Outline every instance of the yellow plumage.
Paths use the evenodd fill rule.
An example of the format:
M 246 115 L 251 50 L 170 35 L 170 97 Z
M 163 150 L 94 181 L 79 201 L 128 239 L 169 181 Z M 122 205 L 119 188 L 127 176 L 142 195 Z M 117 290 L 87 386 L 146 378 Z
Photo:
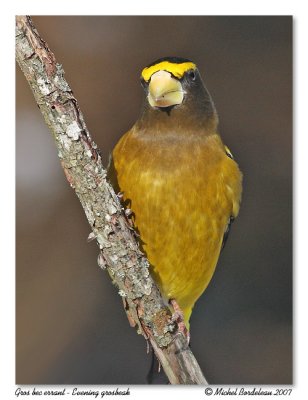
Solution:
M 113 182 L 117 181 L 117 188 L 124 193 L 124 199 L 134 214 L 134 223 L 140 235 L 143 248 L 151 265 L 153 275 L 166 299 L 175 299 L 182 310 L 187 328 L 189 327 L 189 320 L 194 304 L 206 288 L 212 277 L 221 250 L 223 238 L 231 216 L 236 217 L 238 213 L 241 194 L 241 174 L 236 163 L 230 156 L 229 150 L 224 146 L 216 130 L 217 120 L 215 111 L 205 120 L 186 111 L 192 107 L 188 99 L 186 104 L 184 96 L 184 102 L 169 113 L 146 106 L 146 110 L 131 130 L 121 138 L 112 153 L 113 163 L 109 173 Z

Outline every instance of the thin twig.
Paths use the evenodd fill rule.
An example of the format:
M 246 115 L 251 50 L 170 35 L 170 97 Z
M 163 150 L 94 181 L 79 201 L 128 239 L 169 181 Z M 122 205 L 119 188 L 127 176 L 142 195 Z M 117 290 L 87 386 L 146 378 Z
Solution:
M 88 239 L 96 238 L 100 250 L 98 261 L 100 267 L 107 270 L 123 299 L 124 307 L 131 325 L 136 327 L 151 344 L 171 384 L 207 384 L 202 372 L 183 335 L 178 331 L 176 322 L 171 321 L 169 308 L 165 305 L 158 289 L 149 272 L 149 263 L 140 250 L 133 231 L 127 220 L 120 202 L 106 178 L 106 171 L 102 165 L 100 152 L 91 137 L 86 126 L 81 111 L 70 87 L 64 78 L 64 72 L 61 65 L 57 63 L 55 57 L 39 34 L 28 16 L 16 16 L 16 59 L 32 90 L 36 101 L 54 137 L 60 161 L 69 184 L 75 191 L 80 201 L 93 232 Z

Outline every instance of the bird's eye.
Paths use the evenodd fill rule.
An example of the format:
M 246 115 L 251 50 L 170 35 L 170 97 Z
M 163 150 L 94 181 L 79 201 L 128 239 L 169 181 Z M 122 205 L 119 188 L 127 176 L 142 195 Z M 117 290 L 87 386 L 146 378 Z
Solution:
M 190 78 L 190 79 L 194 81 L 196 78 L 195 72 L 193 71 L 189 71 L 188 74 Z
M 145 88 L 146 88 L 147 84 L 147 83 L 142 77 L 141 80 L 140 79 L 142 87 Z

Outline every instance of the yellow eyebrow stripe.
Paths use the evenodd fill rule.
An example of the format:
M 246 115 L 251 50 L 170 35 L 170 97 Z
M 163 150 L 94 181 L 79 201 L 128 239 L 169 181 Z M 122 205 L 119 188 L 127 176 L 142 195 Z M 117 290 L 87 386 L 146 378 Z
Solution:
M 173 76 L 179 79 L 182 78 L 185 72 L 191 69 L 196 69 L 196 65 L 192 62 L 174 63 L 167 61 L 163 61 L 159 63 L 143 69 L 141 75 L 143 79 L 147 82 L 148 82 L 153 74 L 161 70 L 164 70 L 171 73 Z

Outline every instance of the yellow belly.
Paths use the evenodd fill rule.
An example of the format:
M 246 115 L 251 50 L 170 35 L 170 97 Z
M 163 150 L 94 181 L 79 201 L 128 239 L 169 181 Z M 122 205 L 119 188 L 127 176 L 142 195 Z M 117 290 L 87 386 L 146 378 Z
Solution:
M 192 143 L 185 149 L 174 144 L 154 147 L 137 141 L 128 132 L 118 144 L 113 153 L 114 164 L 120 189 L 124 194 L 124 199 L 129 202 L 135 217 L 134 223 L 141 236 L 142 246 L 152 267 L 152 273 L 166 299 L 174 298 L 183 310 L 187 326 L 194 303 L 206 288 L 213 275 L 220 252 L 224 232 L 230 216 L 237 214 L 240 194 L 240 173 L 235 162 L 226 156 L 219 138 L 212 141 L 208 138 L 205 144 Z

